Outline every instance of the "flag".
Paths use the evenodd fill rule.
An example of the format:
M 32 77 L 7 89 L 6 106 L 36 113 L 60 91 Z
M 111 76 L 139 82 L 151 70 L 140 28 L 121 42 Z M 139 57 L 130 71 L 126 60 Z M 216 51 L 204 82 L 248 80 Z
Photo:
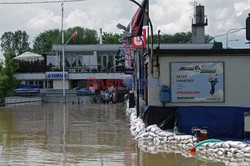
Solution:
M 138 8 L 138 9 L 134 15 L 130 24 L 131 27 L 130 30 L 132 34 L 132 36 L 142 36 L 143 26 L 149 25 L 148 24 L 148 22 L 147 17 L 145 12 L 143 11 L 149 12 L 148 11 L 148 0 L 143 0 L 143 3 L 142 1 L 141 5 L 144 10 L 144 11 L 141 8 Z
M 117 27 L 118 29 L 122 29 L 124 30 L 122 36 L 119 40 L 120 44 L 121 42 L 122 44 L 123 40 L 127 40 L 129 38 L 138 36 L 142 36 L 143 26 L 144 26 L 148 25 L 148 21 L 145 11 L 148 13 L 149 0 L 143 0 L 143 3 L 142 1 L 141 5 L 144 10 L 144 11 L 139 7 L 127 27 L 123 26 L 124 25 L 118 24 Z
M 71 35 L 71 39 L 76 40 L 78 36 L 77 31 L 76 31 Z
M 131 53 L 131 49 L 129 43 L 128 45 L 128 40 L 124 40 L 123 43 L 124 47 L 125 59 L 125 67 L 128 68 L 132 68 L 131 63 L 131 55 L 132 57 Z

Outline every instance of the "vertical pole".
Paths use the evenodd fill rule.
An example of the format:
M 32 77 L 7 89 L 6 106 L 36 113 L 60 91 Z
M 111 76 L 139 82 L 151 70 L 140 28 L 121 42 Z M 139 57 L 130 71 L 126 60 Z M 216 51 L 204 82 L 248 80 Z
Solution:
M 140 109 L 139 105 L 140 105 L 139 99 L 140 95 L 140 89 L 139 91 L 140 85 L 140 61 L 141 63 L 140 58 L 140 52 L 138 52 L 137 58 L 136 73 L 136 92 L 137 96 L 136 99 L 136 103 L 137 117 L 141 116 L 140 115 Z
M 63 69 L 63 97 L 64 103 L 66 103 L 65 90 L 65 54 L 64 56 L 65 51 L 64 48 L 65 50 L 64 39 L 64 34 L 63 23 L 64 13 L 63 2 L 61 6 L 62 6 L 62 59 L 63 63 L 62 61 Z
M 149 40 L 150 42 L 149 37 L 149 20 L 147 19 L 148 26 L 147 27 L 147 37 L 146 42 L 148 38 L 147 48 L 148 46 L 148 54 L 149 52 L 149 46 L 150 48 Z M 147 14 L 149 17 L 149 0 L 148 1 L 147 5 L 148 3 L 147 8 Z M 153 35 L 152 33 L 151 35 Z
M 138 56 L 137 60 L 138 59 L 136 71 L 137 79 L 137 103 L 136 101 L 137 108 L 136 106 L 137 112 L 137 117 L 141 116 L 140 103 L 140 99 L 139 101 L 141 94 L 141 92 L 142 88 L 141 90 L 142 84 L 142 76 L 141 78 L 142 74 L 141 75 L 142 67 L 142 63 L 141 52 L 139 51 L 138 50 L 138 54 L 137 58 Z M 141 36 L 139 36 L 141 41 L 142 41 L 142 55 L 144 54 L 144 42 Z

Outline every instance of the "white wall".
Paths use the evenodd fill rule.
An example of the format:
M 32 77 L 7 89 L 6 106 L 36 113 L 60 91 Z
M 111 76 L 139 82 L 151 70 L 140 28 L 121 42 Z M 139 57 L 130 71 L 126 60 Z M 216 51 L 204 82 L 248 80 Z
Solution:
M 63 81 L 61 80 L 53 80 L 53 89 L 62 89 L 63 87 Z M 65 89 L 69 89 L 69 80 L 65 80 Z
M 170 62 L 224 62 L 224 73 L 225 77 L 224 81 L 225 91 L 224 90 L 225 96 L 225 103 L 167 103 L 167 106 L 233 106 L 246 107 L 250 107 L 250 56 L 207 56 L 203 55 L 199 56 L 174 56 L 168 55 L 170 56 L 159 57 L 160 69 L 160 74 L 161 72 L 160 78 L 162 83 L 170 87 Z M 160 88 L 156 88 L 148 87 L 148 93 L 149 105 L 155 105 L 162 106 L 159 96 Z M 149 70 L 149 81 L 157 82 L 157 80 L 153 79 Z
M 18 80 L 45 80 L 45 74 L 43 73 L 22 73 L 20 74 L 15 74 L 14 77 Z

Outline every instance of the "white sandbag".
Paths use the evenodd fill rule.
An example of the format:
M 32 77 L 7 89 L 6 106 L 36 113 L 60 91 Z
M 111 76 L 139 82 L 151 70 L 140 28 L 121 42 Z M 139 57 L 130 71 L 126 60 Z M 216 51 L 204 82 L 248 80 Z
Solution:
M 224 142 L 222 145 L 223 148 L 230 148 L 230 144 L 229 146 L 228 142 Z
M 250 153 L 250 147 L 246 147 L 242 149 L 241 150 L 245 153 Z
M 250 158 L 250 153 L 244 153 L 243 156 L 246 157 Z
M 217 154 L 220 156 L 224 155 L 224 152 L 223 152 L 219 150 L 218 149 Z

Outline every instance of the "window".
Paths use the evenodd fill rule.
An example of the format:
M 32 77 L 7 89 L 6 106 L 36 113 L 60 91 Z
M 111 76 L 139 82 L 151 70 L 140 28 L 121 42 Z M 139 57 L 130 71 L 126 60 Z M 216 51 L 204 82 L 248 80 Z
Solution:
M 71 67 L 71 57 L 70 56 L 66 56 L 65 60 L 66 64 L 66 67 Z
M 39 88 L 43 89 L 43 81 L 39 81 Z
M 107 64 L 107 59 L 106 58 L 108 57 L 104 56 L 103 57 L 103 64 L 101 65 L 106 66 Z
M 71 67 L 75 68 L 77 65 L 77 56 L 71 56 L 71 61 L 72 63 Z
M 48 81 L 48 87 L 49 89 L 53 89 L 53 81 Z
M 103 56 L 97 56 L 97 63 L 100 64 L 101 64 L 101 57 Z
M 82 67 L 82 56 L 78 56 L 78 67 Z
M 108 59 L 109 57 L 108 61 L 112 66 L 113 64 L 113 57 L 114 56 L 110 55 L 109 55 Z

